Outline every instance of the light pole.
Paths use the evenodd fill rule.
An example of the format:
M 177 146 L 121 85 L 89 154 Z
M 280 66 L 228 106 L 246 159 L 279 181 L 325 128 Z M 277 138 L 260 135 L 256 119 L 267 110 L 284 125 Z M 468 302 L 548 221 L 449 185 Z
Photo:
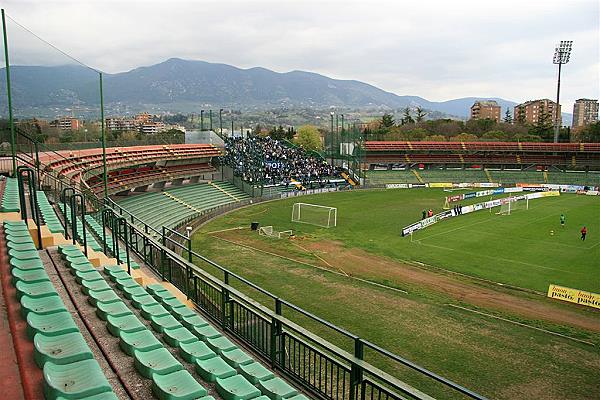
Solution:
M 333 132 L 334 126 L 334 111 L 330 112 L 331 122 L 330 136 L 331 138 L 331 164 L 333 167 L 333 158 L 334 140 L 334 136 Z
M 341 133 L 339 138 L 339 142 L 342 143 L 342 151 L 340 157 L 341 155 L 342 161 L 345 154 L 344 145 L 344 114 L 340 114 L 341 120 Z
M 231 137 L 234 137 L 234 121 L 233 110 L 230 111 L 231 115 Z
M 223 136 L 223 131 L 222 118 L 222 114 L 223 110 L 222 107 L 219 111 L 219 119 L 220 133 L 221 139 Z
M 201 131 L 204 131 L 204 110 L 201 110 Z
M 553 59 L 553 63 L 558 65 L 558 80 L 557 84 L 556 113 L 554 131 L 554 143 L 558 142 L 560 126 L 561 116 L 559 98 L 560 100 L 560 85 L 561 65 L 569 62 L 572 46 L 573 41 L 562 41 L 556 46 Z
M 209 117 L 210 131 L 214 130 L 213 129 L 212 111 L 212 110 L 213 109 L 209 110 Z

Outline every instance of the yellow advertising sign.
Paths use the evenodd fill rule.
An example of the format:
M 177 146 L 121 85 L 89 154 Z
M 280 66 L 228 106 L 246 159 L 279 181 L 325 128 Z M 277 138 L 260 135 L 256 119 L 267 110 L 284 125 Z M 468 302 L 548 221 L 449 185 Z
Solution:
M 560 196 L 560 192 L 558 191 L 549 191 L 547 192 L 541 192 L 542 197 L 547 197 Z
M 549 287 L 547 297 L 553 298 L 574 303 L 592 307 L 600 309 L 600 294 L 593 293 L 551 284 Z
M 432 188 L 451 188 L 453 187 L 453 183 L 429 183 L 429 187 Z

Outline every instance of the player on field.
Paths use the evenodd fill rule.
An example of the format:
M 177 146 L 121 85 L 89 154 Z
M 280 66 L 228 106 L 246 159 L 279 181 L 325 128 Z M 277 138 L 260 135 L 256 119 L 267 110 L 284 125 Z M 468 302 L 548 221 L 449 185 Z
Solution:
M 584 241 L 585 241 L 586 236 L 587 232 L 587 228 L 585 226 L 581 229 L 580 233 L 581 231 L 581 240 Z
M 560 217 L 560 223 L 563 228 L 564 228 L 565 224 L 565 218 L 564 214 L 561 214 Z

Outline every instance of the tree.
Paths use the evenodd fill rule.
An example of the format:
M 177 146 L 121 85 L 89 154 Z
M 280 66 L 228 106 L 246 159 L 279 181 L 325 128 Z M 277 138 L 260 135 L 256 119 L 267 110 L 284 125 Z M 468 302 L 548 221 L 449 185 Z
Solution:
M 322 145 L 321 138 L 317 127 L 310 125 L 305 125 L 298 128 L 298 132 L 295 139 L 295 143 L 299 146 L 306 150 L 322 150 Z
M 418 123 L 423 121 L 426 114 L 423 108 L 419 106 L 417 106 L 415 111 L 416 111 L 415 121 Z
M 504 122 L 510 124 L 513 122 L 513 119 L 511 115 L 509 107 L 508 109 L 507 107 L 506 112 L 504 118 Z
M 395 122 L 393 116 L 393 115 L 386 113 L 382 116 L 381 123 L 381 127 L 385 128 L 389 128 L 393 126 L 394 126 Z
M 529 133 L 535 135 L 539 136 L 544 139 L 553 138 L 553 124 L 551 115 L 545 109 L 543 103 L 540 103 L 538 118 L 537 120 L 531 128 Z
M 600 122 L 597 122 L 590 124 L 581 130 L 579 135 L 579 140 L 582 142 L 592 142 L 596 143 L 600 142 Z
M 412 124 L 415 122 L 411 115 L 411 111 L 409 107 L 407 105 L 407 107 L 403 109 L 403 117 L 401 121 L 403 125 L 408 124 Z

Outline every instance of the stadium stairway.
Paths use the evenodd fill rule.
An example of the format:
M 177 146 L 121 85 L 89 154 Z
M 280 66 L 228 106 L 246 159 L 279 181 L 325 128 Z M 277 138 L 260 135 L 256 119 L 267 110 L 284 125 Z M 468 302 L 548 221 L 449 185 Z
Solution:
M 417 179 L 419 183 L 424 183 L 424 182 L 418 171 L 415 169 L 413 169 L 411 170 Z

